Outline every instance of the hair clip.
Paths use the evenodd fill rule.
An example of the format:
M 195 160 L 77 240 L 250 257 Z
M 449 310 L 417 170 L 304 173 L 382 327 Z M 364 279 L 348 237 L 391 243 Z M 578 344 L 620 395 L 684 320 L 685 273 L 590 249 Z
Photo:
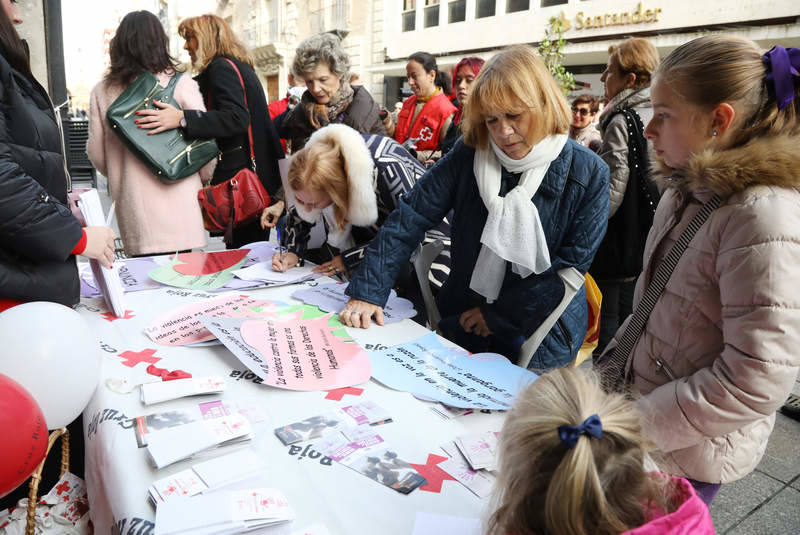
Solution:
M 560 440 L 570 449 L 574 448 L 582 434 L 599 439 L 602 438 L 602 424 L 598 414 L 594 414 L 589 417 L 579 426 L 563 425 L 558 427 L 558 432 Z
M 795 94 L 794 81 L 794 77 L 800 77 L 800 49 L 796 48 L 791 48 L 787 49 L 781 46 L 775 46 L 761 57 L 766 67 L 766 80 L 773 85 L 779 110 L 785 108 L 794 98 Z

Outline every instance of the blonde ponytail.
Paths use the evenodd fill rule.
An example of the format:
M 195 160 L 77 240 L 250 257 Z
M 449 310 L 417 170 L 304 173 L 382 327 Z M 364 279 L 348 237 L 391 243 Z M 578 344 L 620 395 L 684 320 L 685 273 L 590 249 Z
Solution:
M 549 535 L 616 535 L 645 523 L 645 504 L 650 503 L 671 510 L 660 484 L 646 473 L 643 466 L 644 451 L 638 415 L 630 402 L 620 395 L 603 393 L 596 376 L 571 369 L 559 369 L 544 375 L 521 394 L 507 418 L 501 436 L 499 475 L 493 499 L 494 512 L 489 521 L 488 532 L 493 535 L 532 535 L 545 533 Z M 572 449 L 559 438 L 559 426 L 578 426 L 597 413 L 602 424 L 602 438 L 580 435 Z

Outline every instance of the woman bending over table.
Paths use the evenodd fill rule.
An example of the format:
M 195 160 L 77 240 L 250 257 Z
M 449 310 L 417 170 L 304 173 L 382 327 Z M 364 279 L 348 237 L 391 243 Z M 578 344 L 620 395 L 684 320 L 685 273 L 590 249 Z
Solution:
M 293 155 L 288 174 L 288 189 L 286 195 L 289 208 L 281 240 L 289 252 L 274 254 L 273 269 L 281 272 L 300 264 L 307 259 L 320 265 L 313 271 L 330 275 L 342 274 L 348 277 L 362 260 L 365 248 L 377 233 L 380 226 L 399 203 L 400 196 L 410 191 L 416 181 L 424 172 L 424 168 L 404 149 L 390 138 L 373 135 L 363 135 L 345 125 L 329 125 L 313 133 L 303 149 Z M 317 223 L 323 226 L 325 241 L 319 248 L 308 249 L 312 229 Z M 269 226 L 278 207 L 269 207 L 262 215 L 262 225 Z
M 463 139 L 403 197 L 368 248 L 363 262 L 352 278 L 346 293 L 352 298 L 340 315 L 345 325 L 367 328 L 374 316 L 378 324 L 384 323 L 382 310 L 397 274 L 428 230 L 438 224 L 452 208 L 451 274 L 436 298 L 443 319 L 440 326 L 449 338 L 472 352 L 495 351 L 515 359 L 524 340 L 553 312 L 565 289 L 557 271 L 571 266 L 585 273 L 605 232 L 608 208 L 608 168 L 595 154 L 567 138 L 571 113 L 566 98 L 532 48 L 516 45 L 489 59 L 477 77 L 464 109 Z M 565 365 L 575 356 L 585 336 L 588 316 L 584 289 L 580 290 L 535 353 L 529 367 L 544 369 Z

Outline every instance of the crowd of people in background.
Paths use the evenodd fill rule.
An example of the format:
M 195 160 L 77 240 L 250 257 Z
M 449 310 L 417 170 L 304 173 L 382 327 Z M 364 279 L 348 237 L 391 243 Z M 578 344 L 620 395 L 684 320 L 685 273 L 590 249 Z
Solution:
M 558 272 L 569 269 L 593 275 L 602 293 L 599 347 L 595 353 L 596 375 L 571 369 L 590 322 L 585 289 L 579 289 L 533 354 L 528 367 L 544 374 L 519 397 L 501 433 L 500 467 L 489 531 L 494 534 L 714 533 L 707 507 L 721 486 L 751 473 L 762 457 L 779 408 L 789 394 L 800 366 L 800 303 L 793 286 L 800 257 L 800 50 L 776 47 L 765 53 L 749 40 L 726 36 L 705 36 L 681 45 L 663 59 L 648 39 L 629 38 L 609 48 L 602 98 L 584 92 L 569 100 L 533 48 L 524 44 L 493 52 L 490 58 L 464 57 L 449 74 L 439 69 L 435 56 L 422 51 L 407 57 L 406 76 L 412 95 L 386 111 L 355 76 L 340 38 L 329 33 L 310 36 L 296 48 L 286 95 L 269 106 L 249 51 L 220 16 L 204 15 L 183 20 L 178 29 L 191 59 L 190 75 L 168 55 L 167 36 L 155 15 L 141 10 L 124 16 L 110 45 L 110 70 L 91 92 L 89 157 L 108 182 L 127 254 L 150 255 L 204 248 L 206 239 L 197 190 L 224 182 L 246 167 L 256 173 L 273 203 L 258 217 L 234 229 L 228 248 L 266 239 L 276 226 L 288 251 L 271 260 L 276 272 L 314 261 L 315 271 L 349 281 L 341 323 L 360 329 L 383 323 L 383 308 L 392 289 L 413 297 L 420 289 L 410 259 L 432 230 L 448 239 L 446 273 L 435 290 L 441 334 L 471 352 L 496 352 L 516 361 L 525 342 L 561 301 L 565 289 Z M 63 146 L 48 95 L 31 74 L 28 53 L 14 27 L 21 19 L 15 2 L 0 0 L 0 307 L 42 299 L 73 306 L 80 300 L 75 254 L 113 264 L 115 234 L 106 227 L 82 228 L 68 208 Z M 137 125 L 153 134 L 179 128 L 187 139 L 216 139 L 220 155 L 178 184 L 165 184 L 110 131 L 105 111 L 126 88 L 148 71 L 165 86 L 176 76 L 174 99 L 138 113 Z M 321 246 L 310 246 L 311 230 L 319 224 L 324 236 Z M 280 159 L 291 158 L 285 183 L 280 179 Z M 625 384 L 623 393 L 610 391 L 614 379 Z

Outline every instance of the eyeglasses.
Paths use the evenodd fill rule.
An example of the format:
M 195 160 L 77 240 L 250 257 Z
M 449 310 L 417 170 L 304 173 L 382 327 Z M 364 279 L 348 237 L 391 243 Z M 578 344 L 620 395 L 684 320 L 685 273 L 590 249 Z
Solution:
M 582 116 L 586 116 L 590 114 L 590 110 L 586 108 L 582 108 L 572 107 L 571 109 L 573 113 L 576 113 Z

